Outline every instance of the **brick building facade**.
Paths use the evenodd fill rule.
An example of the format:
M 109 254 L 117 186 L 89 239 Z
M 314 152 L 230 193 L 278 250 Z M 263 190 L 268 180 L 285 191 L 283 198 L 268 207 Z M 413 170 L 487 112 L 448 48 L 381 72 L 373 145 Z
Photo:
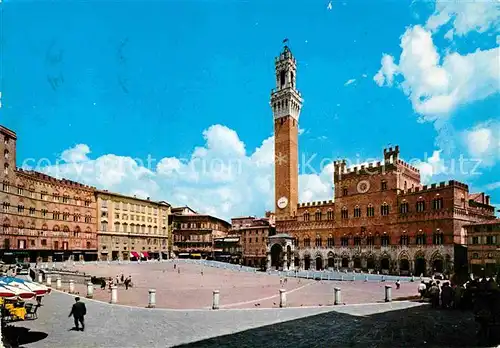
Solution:
M 17 137 L 14 132 L 0 125 L 0 152 L 2 156 L 2 170 L 0 174 L 2 185 L 0 193 L 0 202 L 1 206 L 0 217 L 2 228 L 0 239 L 2 259 L 7 262 L 17 260 L 29 260 L 33 262 L 40 258 L 46 261 L 72 259 L 94 260 L 97 256 L 96 211 L 94 188 L 64 179 L 60 180 L 44 174 L 33 171 L 25 171 L 16 167 L 16 147 Z
M 98 190 L 96 194 L 97 200 L 97 215 L 99 219 L 98 234 L 99 256 L 100 260 L 112 260 L 165 259 L 169 257 L 169 234 L 171 230 L 169 225 L 170 205 L 166 202 L 159 202 Z
M 469 271 L 478 276 L 483 276 L 483 270 L 488 277 L 498 273 L 500 269 L 500 219 L 496 219 L 487 222 L 470 224 L 465 226 L 467 232 L 468 246 L 467 250 L 469 263 Z
M 206 258 L 211 259 L 215 258 L 215 240 L 221 238 L 227 237 L 231 227 L 230 223 L 224 220 L 208 215 L 198 214 L 187 207 L 182 207 L 178 208 L 172 208 L 172 215 L 173 227 L 172 231 L 173 247 L 173 252 L 177 258 Z
M 274 214 L 270 212 L 266 212 L 266 216 L 263 218 L 257 218 L 253 216 L 243 217 L 239 217 L 231 219 L 232 233 L 240 236 L 240 241 L 242 252 L 242 264 L 253 267 L 265 268 L 266 264 L 267 246 L 269 236 L 275 235 L 275 227 Z
M 298 122 L 301 106 L 300 94 L 296 89 L 296 61 L 287 46 L 275 61 L 277 84 L 271 95 L 271 105 L 274 116 L 275 144 L 275 185 L 276 233 L 293 237 L 293 243 L 284 256 L 284 245 L 275 244 L 267 246 L 268 266 L 280 264 L 285 268 L 315 269 L 334 268 L 379 271 L 384 273 L 429 274 L 435 272 L 454 272 L 455 265 L 466 268 L 466 233 L 463 226 L 475 222 L 486 221 L 494 218 L 494 207 L 490 205 L 489 197 L 483 193 L 475 194 L 470 193 L 467 185 L 454 181 L 422 186 L 419 170 L 400 159 L 399 147 L 384 149 L 381 162 L 349 168 L 345 160 L 334 162 L 334 200 L 320 202 L 298 203 L 297 143 Z

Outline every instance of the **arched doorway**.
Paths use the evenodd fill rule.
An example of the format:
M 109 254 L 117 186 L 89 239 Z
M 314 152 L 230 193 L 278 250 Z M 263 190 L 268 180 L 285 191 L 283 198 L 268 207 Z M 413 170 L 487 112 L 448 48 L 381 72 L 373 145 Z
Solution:
M 426 262 L 424 257 L 422 256 L 418 256 L 415 260 L 415 275 L 419 276 L 421 275 L 425 276 L 426 274 Z
M 275 267 L 277 269 L 281 268 L 283 265 L 283 254 L 282 256 L 283 249 L 281 245 L 279 244 L 274 244 L 271 248 L 271 267 Z
M 410 265 L 408 259 L 404 258 L 402 259 L 400 259 L 399 266 L 399 268 L 400 272 L 404 275 L 408 274 L 410 271 Z
M 354 265 L 354 269 L 355 267 L 356 269 L 361 268 L 361 259 L 359 257 L 355 257 L 353 261 Z
M 342 257 L 341 266 L 343 268 L 348 268 L 349 266 L 349 259 L 346 257 Z
M 367 269 L 375 269 L 375 261 L 373 257 L 374 256 L 369 256 L 367 259 Z
M 433 271 L 436 273 L 443 273 L 443 260 L 440 258 L 438 258 L 434 260 L 432 265 L 433 267 Z
M 294 265 L 296 268 L 300 267 L 300 258 L 297 256 L 295 256 L 294 259 Z
M 310 257 L 309 255 L 305 255 L 304 258 L 304 268 L 305 270 L 309 270 L 310 268 L 310 264 L 311 262 Z
M 385 257 L 381 259 L 381 263 L 380 263 L 382 271 L 383 270 L 389 270 L 390 268 L 390 261 L 388 257 Z
M 329 253 L 328 256 L 328 268 L 333 268 L 335 263 L 334 261 L 334 257 L 333 253 Z
M 323 269 L 323 261 L 321 257 L 322 256 L 317 256 L 316 259 L 316 270 L 318 270 L 318 271 Z

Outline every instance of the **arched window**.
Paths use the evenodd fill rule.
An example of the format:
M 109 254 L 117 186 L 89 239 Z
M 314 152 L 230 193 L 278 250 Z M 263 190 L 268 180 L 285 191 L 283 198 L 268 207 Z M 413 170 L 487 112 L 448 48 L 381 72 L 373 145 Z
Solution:
M 316 237 L 315 244 L 316 247 L 321 247 L 322 245 L 322 240 L 321 236 L 317 235 Z
M 127 223 L 123 223 L 122 228 L 123 226 L 123 232 L 127 233 L 128 231 L 128 224 Z
M 348 211 L 347 207 L 343 206 L 345 207 L 342 207 L 341 212 L 341 218 L 344 219 L 348 219 Z
M 389 214 L 389 205 L 385 202 L 384 202 L 381 207 L 381 215 L 384 216 L 388 216 Z
M 9 165 L 10 164 L 6 163 L 4 165 L 4 174 L 7 175 L 8 175 L 9 171 Z
M 305 237 L 303 243 L 304 243 L 304 247 L 310 247 L 310 239 L 309 237 Z
M 444 242 L 444 236 L 440 229 L 438 229 L 434 232 L 433 237 L 433 244 L 436 245 L 442 245 Z
M 321 221 L 322 215 L 321 211 L 317 210 L 319 211 L 316 211 L 315 216 L 315 220 L 317 221 Z
M 9 152 L 6 148 L 4 151 L 4 156 L 5 160 L 8 160 L 9 158 Z
M 369 203 L 367 208 L 366 206 L 366 216 L 370 217 L 374 217 L 375 215 L 375 207 L 374 209 L 373 204 L 370 203 L 370 205 Z
M 327 220 L 333 220 L 334 218 L 334 214 L 332 210 L 330 208 L 327 212 Z
M 425 210 L 425 205 L 426 207 L 425 201 L 421 198 L 417 201 L 416 206 L 416 211 L 419 212 L 424 212 Z
M 305 212 L 303 216 L 304 220 L 305 221 L 309 221 L 310 217 L 310 216 L 309 212 Z
M 53 231 L 57 231 L 55 232 L 60 231 L 60 229 L 58 225 L 54 225 L 53 227 Z
M 114 230 L 115 232 L 119 232 L 120 230 L 120 224 L 119 222 L 115 222 L 114 225 Z
M 421 230 L 420 229 L 417 233 L 416 238 L 416 244 L 419 245 L 425 245 L 426 243 L 426 237 L 425 233 Z
M 358 206 L 357 205 L 354 209 L 354 217 L 357 218 L 361 217 L 361 208 Z
M 401 236 L 400 237 L 400 245 L 404 246 L 408 246 L 409 242 L 409 237 L 406 232 L 407 231 L 403 231 Z
M 63 232 L 70 232 L 69 227 L 65 225 L 64 227 L 63 225 Z
M 330 247 L 334 247 L 334 239 L 332 235 L 333 234 L 330 234 L 327 241 L 327 246 Z

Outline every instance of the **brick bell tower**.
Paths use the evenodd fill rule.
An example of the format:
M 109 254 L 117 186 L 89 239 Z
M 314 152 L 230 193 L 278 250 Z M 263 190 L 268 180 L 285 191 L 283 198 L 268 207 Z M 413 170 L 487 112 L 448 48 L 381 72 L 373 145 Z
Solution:
M 275 203 L 276 219 L 285 219 L 296 215 L 298 202 L 298 121 L 303 101 L 300 94 L 296 88 L 296 61 L 287 45 L 285 45 L 282 52 L 275 59 L 276 87 L 272 90 L 270 103 L 273 111 L 274 121 L 275 149 Z

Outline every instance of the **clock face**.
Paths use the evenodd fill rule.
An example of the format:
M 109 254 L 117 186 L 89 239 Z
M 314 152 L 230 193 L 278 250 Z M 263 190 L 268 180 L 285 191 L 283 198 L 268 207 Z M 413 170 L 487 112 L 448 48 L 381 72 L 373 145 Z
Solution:
M 277 206 L 281 209 L 287 208 L 286 207 L 288 204 L 288 200 L 287 198 L 283 196 L 284 197 L 279 198 L 277 202 Z
M 370 185 L 369 181 L 365 180 L 361 180 L 363 181 L 358 182 L 357 187 L 357 191 L 360 193 L 365 193 L 369 190 L 370 186 Z

